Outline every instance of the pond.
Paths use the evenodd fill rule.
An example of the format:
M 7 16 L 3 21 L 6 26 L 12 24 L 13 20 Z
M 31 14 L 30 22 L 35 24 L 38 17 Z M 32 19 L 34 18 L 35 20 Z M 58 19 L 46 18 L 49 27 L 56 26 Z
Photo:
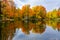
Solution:
M 33 21 L 29 22 L 30 21 L 24 22 L 26 21 L 11 21 L 13 22 L 9 21 L 4 21 L 6 22 L 0 22 L 1 25 L 0 26 L 2 27 L 1 34 L 2 38 L 1 36 L 1 40 L 60 40 L 60 22 L 59 21 L 55 22 L 57 21 L 46 21 L 48 22 L 42 21 L 38 21 L 34 23 Z

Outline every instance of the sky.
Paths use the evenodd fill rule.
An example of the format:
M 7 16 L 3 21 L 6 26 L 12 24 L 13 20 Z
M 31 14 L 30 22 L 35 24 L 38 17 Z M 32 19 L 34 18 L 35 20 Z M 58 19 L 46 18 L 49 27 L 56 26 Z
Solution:
M 22 6 L 26 4 L 30 4 L 30 7 L 37 6 L 37 5 L 41 5 L 45 7 L 47 11 L 48 11 L 52 10 L 56 8 L 57 10 L 60 6 L 60 0 L 14 0 L 15 4 L 17 8 L 21 8 Z

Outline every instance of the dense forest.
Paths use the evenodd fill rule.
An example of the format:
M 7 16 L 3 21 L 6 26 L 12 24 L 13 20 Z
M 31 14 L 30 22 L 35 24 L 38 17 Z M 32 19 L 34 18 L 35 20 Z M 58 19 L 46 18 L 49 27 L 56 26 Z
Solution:
M 35 6 L 31 8 L 30 9 L 30 5 L 26 5 L 22 6 L 21 10 L 20 8 L 16 8 L 13 2 L 10 2 L 12 4 L 9 4 L 9 2 L 5 2 L 6 1 L 2 1 L 0 2 L 1 4 L 1 11 L 0 16 L 1 16 L 0 20 L 5 21 L 6 20 L 15 19 L 13 20 L 17 19 L 24 20 L 27 18 L 25 17 L 29 17 L 27 19 L 31 20 L 36 19 L 40 20 L 40 18 L 53 19 L 59 18 L 58 19 L 60 18 L 60 8 L 58 9 L 54 9 L 51 11 L 47 12 L 46 8 L 45 7 L 41 5 L 39 6 Z

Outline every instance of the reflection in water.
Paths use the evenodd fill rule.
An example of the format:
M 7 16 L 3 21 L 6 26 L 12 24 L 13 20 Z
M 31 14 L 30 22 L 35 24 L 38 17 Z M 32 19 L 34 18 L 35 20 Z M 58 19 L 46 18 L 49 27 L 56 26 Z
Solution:
M 40 34 L 44 32 L 46 27 L 46 23 L 42 21 L 39 22 L 39 21 L 34 25 L 36 26 L 32 28 L 32 32 L 36 33 L 40 33 Z
M 57 22 L 57 26 L 56 26 L 58 31 L 60 31 L 60 22 Z
M 13 36 L 14 38 L 14 33 L 15 33 L 17 28 L 22 30 L 22 32 L 26 34 L 30 34 L 30 31 L 34 32 L 32 33 L 36 33 L 43 34 L 41 33 L 45 32 L 46 28 L 46 25 L 51 26 L 54 30 L 58 29 L 56 30 L 60 31 L 60 22 L 58 21 L 54 21 L 56 20 L 52 21 L 51 20 L 46 22 L 44 21 L 38 21 L 33 23 L 33 21 L 19 21 L 9 22 L 11 21 L 4 22 L 0 22 L 1 25 L 0 26 L 2 26 L 2 28 L 1 32 L 2 36 L 1 40 L 9 40 L 7 39 L 12 40 Z
M 50 20 L 46 22 L 48 26 L 50 26 L 55 30 L 56 30 L 60 31 L 60 21 L 52 20 Z
M 5 22 L 1 25 L 5 28 L 2 28 L 1 35 L 2 33 L 2 40 L 9 40 L 7 39 L 12 40 L 13 37 L 15 32 L 16 27 L 15 27 L 14 23 L 10 22 Z

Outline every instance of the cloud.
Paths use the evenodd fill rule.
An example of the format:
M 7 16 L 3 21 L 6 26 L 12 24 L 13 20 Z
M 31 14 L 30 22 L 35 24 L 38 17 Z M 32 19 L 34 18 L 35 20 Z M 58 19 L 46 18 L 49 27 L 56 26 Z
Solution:
M 39 5 L 43 5 L 46 9 L 48 11 L 53 9 L 58 8 L 60 7 L 60 0 L 14 0 L 15 3 L 17 7 L 21 8 L 22 6 L 26 4 L 30 4 L 31 8 L 33 6 Z
M 21 8 L 24 3 L 18 0 L 14 0 L 14 2 L 17 8 Z
M 12 40 L 50 40 L 50 38 L 57 39 L 55 38 L 59 39 L 60 38 L 60 34 L 59 36 L 60 32 L 59 34 L 55 29 L 54 31 L 51 27 L 47 27 L 45 33 L 41 34 L 37 34 L 31 33 L 29 35 L 25 35 L 20 29 L 18 30 L 17 35 L 14 36 Z

